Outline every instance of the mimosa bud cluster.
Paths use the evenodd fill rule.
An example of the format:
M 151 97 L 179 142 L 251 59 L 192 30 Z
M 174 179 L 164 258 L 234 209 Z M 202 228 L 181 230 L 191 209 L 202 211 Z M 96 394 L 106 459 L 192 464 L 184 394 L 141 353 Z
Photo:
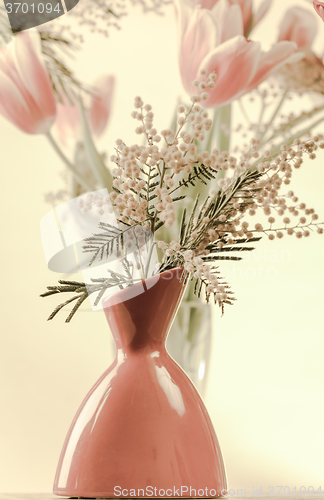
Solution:
M 214 300 L 220 304 L 228 299 L 227 286 L 220 277 L 217 268 L 207 265 L 198 254 L 199 252 L 191 250 L 182 250 L 179 242 L 173 241 L 168 245 L 164 241 L 159 241 L 158 246 L 163 249 L 168 257 L 172 256 L 183 261 L 184 262 L 183 267 L 185 271 L 186 271 L 195 278 L 201 280 L 205 285 L 207 294 L 214 294 Z
M 113 170 L 113 184 L 115 192 L 110 195 L 110 201 L 115 210 L 119 220 L 131 225 L 142 223 L 152 226 L 152 221 L 158 219 L 164 223 L 166 227 L 171 227 L 175 220 L 175 213 L 173 192 L 177 190 L 181 176 L 187 176 L 191 173 L 194 164 L 201 163 L 215 172 L 222 169 L 226 170 L 230 164 L 234 169 L 235 161 L 225 151 L 221 154 L 215 149 L 210 154 L 207 150 L 197 155 L 197 147 L 195 142 L 204 140 L 206 131 L 210 130 L 212 122 L 207 113 L 198 103 L 209 96 L 206 90 L 213 85 L 215 75 L 211 74 L 202 82 L 198 84 L 199 90 L 197 95 L 193 97 L 193 105 L 187 110 L 182 104 L 178 109 L 178 129 L 174 131 L 170 129 L 164 129 L 158 134 L 153 124 L 154 115 L 150 104 L 145 105 L 141 97 L 136 97 L 132 117 L 140 123 L 136 128 L 136 133 L 145 137 L 146 145 L 138 145 L 126 146 L 121 139 L 116 141 L 116 154 L 111 156 L 111 160 L 118 167 Z M 187 124 L 188 130 L 183 129 Z
M 103 1 L 91 1 L 87 0 L 81 4 L 73 15 L 78 19 L 80 26 L 87 26 L 92 33 L 98 33 L 108 38 L 111 29 L 121 30 L 120 22 L 122 18 L 128 15 L 129 3 L 125 0 L 120 0 L 117 2 L 112 2 L 108 4 Z M 151 12 L 162 15 L 164 11 L 164 7 L 170 3 L 169 0 L 131 0 L 129 4 L 140 5 L 144 13 Z M 72 34 L 74 38 L 76 37 L 75 26 Z M 68 30 L 70 26 L 63 26 L 64 31 Z
M 151 238 L 152 236 L 150 229 L 147 227 L 140 226 L 136 226 L 128 229 L 124 232 L 124 245 L 128 251 L 134 251 L 134 249 L 140 250 Z
M 94 216 L 102 216 L 105 214 L 109 214 L 113 213 L 113 207 L 111 203 L 110 196 L 106 195 L 102 196 L 97 192 L 89 192 L 77 198 L 77 206 L 83 214 L 89 213 Z
M 226 250 L 241 239 L 247 242 L 262 233 L 268 235 L 269 239 L 282 238 L 285 234 L 294 235 L 298 238 L 310 236 L 310 230 L 316 229 L 319 234 L 323 234 L 322 223 L 318 224 L 318 217 L 313 208 L 308 208 L 305 203 L 301 203 L 298 198 L 292 190 L 286 191 L 286 187 L 290 182 L 294 169 L 299 169 L 303 162 L 303 156 L 307 155 L 311 160 L 316 158 L 315 152 L 319 147 L 324 148 L 323 136 L 317 135 L 310 139 L 303 141 L 297 139 L 291 147 L 283 146 L 273 159 L 268 151 L 259 160 L 252 150 L 258 145 L 253 141 L 251 145 L 251 152 L 245 155 L 223 185 L 219 194 L 211 190 L 208 198 L 199 209 L 198 217 L 194 218 L 191 227 L 191 231 L 181 243 L 173 241 L 169 244 L 160 241 L 159 246 L 164 249 L 167 257 L 173 261 L 181 262 L 184 268 L 193 278 L 205 280 L 207 293 L 214 293 L 215 301 L 223 302 L 226 298 L 218 280 L 210 277 L 211 269 L 206 262 L 215 259 L 215 252 L 219 252 L 218 259 L 222 260 L 221 251 Z M 269 228 L 257 221 L 253 226 L 244 220 L 245 215 L 254 216 L 260 211 L 268 217 Z M 217 198 L 222 197 L 228 200 L 220 210 L 215 213 L 210 210 L 212 206 L 218 207 Z M 254 170 L 250 167 L 258 168 L 259 175 L 256 171 L 252 182 L 244 182 Z M 278 223 L 278 217 L 283 221 Z M 250 162 L 255 158 L 255 162 Z

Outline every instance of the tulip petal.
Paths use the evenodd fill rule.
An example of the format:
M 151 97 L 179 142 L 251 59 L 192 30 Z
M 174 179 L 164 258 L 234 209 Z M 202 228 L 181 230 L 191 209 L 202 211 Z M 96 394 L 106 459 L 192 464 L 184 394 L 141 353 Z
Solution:
M 242 11 L 239 5 L 232 5 L 229 9 L 228 15 L 225 23 L 223 31 L 222 42 L 224 42 L 229 39 L 240 35 L 244 35 L 244 31 L 243 16 Z
M 279 26 L 279 32 L 278 41 L 286 40 L 295 42 L 300 49 L 301 48 L 312 45 L 317 33 L 317 21 L 316 16 L 308 10 L 298 6 L 288 9 Z
M 210 10 L 213 8 L 218 1 L 219 0 L 200 0 L 199 2 L 202 8 L 204 8 Z
M 271 6 L 272 6 L 272 1 L 274 0 L 264 0 L 258 8 L 255 14 L 254 15 L 253 28 L 260 22 L 267 13 Z
M 314 0 L 313 3 L 314 8 L 316 12 L 321 18 L 324 22 L 324 2 L 318 0 Z
M 294 55 L 298 47 L 294 42 L 282 41 L 277 43 L 266 53 L 262 53 L 260 60 L 259 66 L 254 76 L 250 82 L 247 88 L 246 92 L 248 92 L 256 87 L 269 76 L 272 72 L 277 70 L 280 67 L 290 62 L 291 55 Z
M 37 127 L 35 123 L 34 117 L 23 96 L 11 78 L 0 69 L 0 86 L 1 90 L 0 99 L 0 114 L 4 116 L 8 120 L 23 131 L 32 134 L 37 132 Z
M 216 42 L 213 48 L 217 46 L 222 43 L 223 35 L 225 35 L 224 30 L 225 23 L 229 13 L 230 6 L 228 0 L 218 0 L 217 2 L 211 10 L 211 12 L 218 28 L 217 31 L 217 37 Z
M 110 114 L 114 88 L 115 84 L 115 78 L 110 75 L 105 75 L 98 80 L 95 84 L 96 90 L 92 99 L 92 100 L 88 116 L 89 118 L 89 124 L 92 131 L 94 135 L 98 137 L 102 134 L 107 124 Z
M 81 126 L 80 113 L 78 103 L 74 100 L 70 103 L 62 90 L 61 97 L 62 103 L 58 103 L 57 108 L 57 113 L 55 122 L 53 128 L 53 130 L 57 136 L 59 141 L 63 146 L 67 146 L 69 139 L 73 139 L 73 142 L 82 140 L 82 130 Z
M 253 0 L 230 0 L 230 3 L 235 3 L 239 4 L 240 7 L 242 12 L 243 18 L 244 33 L 246 33 L 249 29 L 252 17 L 253 9 Z
M 175 14 L 177 25 L 177 30 L 179 41 L 181 41 L 189 23 L 190 18 L 192 14 L 193 8 L 192 4 L 187 2 L 186 0 L 174 0 L 173 2 L 175 10 Z
M 238 94 L 245 93 L 245 89 L 258 68 L 261 52 L 260 43 L 249 41 L 244 36 L 238 36 L 225 42 L 218 47 L 202 61 L 201 67 L 206 69 L 208 74 L 215 71 L 217 76 L 215 83 L 215 88 L 209 91 L 209 98 L 203 101 L 203 106 L 212 107 L 222 105 L 236 98 Z
M 189 21 L 189 23 L 184 33 L 180 47 L 179 61 L 180 71 L 183 83 L 184 86 L 187 92 L 192 94 L 195 89 L 192 85 L 192 81 L 196 79 L 198 75 L 198 70 L 201 62 L 205 56 L 213 50 L 217 42 L 217 28 L 216 23 L 210 11 L 203 9 L 195 8 Z
M 219 0 L 212 10 L 212 14 L 217 24 L 218 28 L 218 34 L 217 45 L 229 39 L 239 35 L 244 35 L 243 17 L 242 12 L 240 6 L 236 4 L 230 5 L 228 0 Z
M 56 112 L 56 105 L 51 81 L 47 70 L 42 60 L 40 41 L 39 33 L 31 29 L 30 33 L 26 31 L 19 33 L 14 40 L 14 59 L 18 73 L 25 87 L 34 99 L 43 115 L 54 120 Z

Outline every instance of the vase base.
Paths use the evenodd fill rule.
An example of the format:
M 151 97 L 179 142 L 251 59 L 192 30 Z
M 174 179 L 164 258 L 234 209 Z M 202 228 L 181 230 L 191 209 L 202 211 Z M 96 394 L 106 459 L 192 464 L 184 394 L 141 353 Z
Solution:
M 71 496 L 67 494 L 60 494 L 54 493 L 54 495 L 59 496 L 68 500 L 108 500 L 125 499 L 123 500 L 138 499 L 153 498 L 157 499 L 168 498 L 171 500 L 176 500 L 174 499 L 180 498 L 184 500 L 203 499 L 203 500 L 210 499 L 221 499 L 226 497 L 221 495 L 217 496 L 175 496 L 177 497 L 165 496 L 162 497 L 158 496 L 146 496 L 148 497 L 134 496 L 129 497 L 127 496 L 123 497 L 119 496 L 118 497 L 114 496 L 99 496 L 95 497 L 83 496 Z
M 93 493 L 91 496 L 88 494 L 75 496 L 77 495 L 74 493 L 72 494 L 60 492 L 53 492 L 53 494 L 62 498 L 64 497 L 68 500 L 108 500 L 125 499 L 123 500 L 138 499 L 153 498 L 157 499 L 168 498 L 171 500 L 175 499 L 180 498 L 184 500 L 199 499 L 218 499 L 224 498 L 224 495 L 215 495 L 213 496 L 209 495 L 205 496 L 201 495 L 195 496 L 186 496 L 182 495 L 172 496 L 167 495 L 161 496 L 154 495 L 142 496 L 135 495 L 133 496 L 116 496 L 109 494 L 100 494 L 93 496 Z

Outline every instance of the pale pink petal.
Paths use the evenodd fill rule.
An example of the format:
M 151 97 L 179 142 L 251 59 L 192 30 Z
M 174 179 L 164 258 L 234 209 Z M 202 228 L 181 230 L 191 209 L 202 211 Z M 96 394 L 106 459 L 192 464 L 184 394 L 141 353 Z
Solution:
M 267 53 L 262 53 L 260 60 L 259 66 L 253 78 L 249 84 L 246 91 L 249 91 L 255 88 L 270 75 L 271 72 L 276 71 L 280 67 L 285 64 L 289 63 L 289 58 L 295 53 L 298 47 L 294 42 L 284 41 L 276 43 Z
M 73 138 L 73 143 L 82 140 L 82 134 L 80 114 L 78 103 L 74 100 L 70 102 L 62 90 L 61 97 L 62 103 L 58 103 L 57 108 L 57 116 L 53 128 L 60 142 L 64 146 L 66 146 L 69 140 Z
M 211 12 L 216 22 L 218 28 L 217 33 L 217 41 L 215 46 L 233 37 L 240 35 L 244 35 L 243 17 L 241 9 L 239 5 L 230 5 L 228 0 L 219 0 L 216 5 L 212 8 Z
M 254 15 L 253 27 L 255 27 L 263 18 L 267 13 L 271 6 L 273 0 L 263 0 L 263 1 L 259 7 L 258 8 Z
M 23 83 L 17 70 L 14 60 L 14 42 L 11 42 L 3 48 L 1 52 L 0 63 L 2 71 L 9 77 L 12 82 L 12 86 L 19 92 L 20 98 L 24 99 L 26 112 L 18 116 L 14 111 L 16 106 L 12 105 L 11 121 L 17 121 L 17 126 L 21 129 L 29 133 L 46 133 L 49 129 L 53 122 L 53 117 L 51 116 L 49 120 L 47 116 L 43 114 L 43 113 L 36 102 Z M 25 115 L 26 117 L 26 122 L 25 124 L 21 121 Z M 18 110 L 21 104 L 21 100 L 18 103 Z M 3 106 L 7 107 L 5 102 Z M 5 88 L 3 91 L 5 96 Z
M 95 91 L 92 100 L 88 116 L 89 118 L 89 124 L 92 131 L 95 136 L 99 137 L 103 132 L 107 124 L 110 115 L 113 95 L 115 83 L 115 78 L 110 75 L 105 75 L 95 82 Z
M 235 5 L 233 4 L 238 4 L 240 7 L 242 12 L 244 29 L 245 34 L 248 30 L 250 26 L 252 18 L 252 13 L 253 1 L 251 0 L 229 0 L 230 4 Z
M 315 16 L 309 10 L 296 6 L 289 9 L 280 23 L 278 41 L 286 40 L 295 42 L 298 46 L 300 48 L 311 46 L 317 33 L 317 21 Z
M 8 120 L 23 131 L 31 134 L 38 133 L 37 128 L 37 122 L 33 113 L 27 104 L 24 98 L 12 79 L 0 69 L 0 114 L 4 116 Z
M 239 5 L 232 5 L 229 9 L 227 17 L 225 21 L 224 27 L 222 35 L 222 43 L 229 39 L 239 35 L 244 35 L 244 27 L 242 11 Z
M 179 57 L 180 72 L 185 89 L 188 93 L 192 93 L 194 89 L 192 85 L 192 81 L 197 78 L 200 64 L 204 57 L 214 49 L 217 41 L 217 26 L 210 11 L 203 9 L 195 8 L 181 42 Z
M 321 18 L 324 22 L 324 1 L 314 0 L 313 3 L 314 8 L 316 12 Z
M 212 7 L 211 12 L 217 26 L 216 36 L 217 35 L 215 44 L 213 48 L 217 46 L 222 43 L 225 28 L 226 21 L 229 15 L 230 5 L 228 0 L 218 0 L 216 4 Z
M 245 93 L 245 89 L 248 84 L 255 73 L 258 66 L 261 53 L 260 43 L 249 41 L 244 36 L 239 36 L 229 40 L 218 47 L 202 61 L 201 67 L 205 67 L 208 73 L 215 71 L 217 75 L 215 83 L 215 88 L 209 91 L 209 99 L 203 101 L 203 105 L 209 107 L 213 107 L 222 105 L 236 98 L 238 94 Z
M 54 122 L 56 110 L 55 98 L 50 77 L 41 57 L 40 40 L 39 33 L 35 30 L 31 30 L 31 33 L 25 31 L 18 34 L 14 39 L 14 59 L 16 67 L 22 82 L 25 87 L 34 99 L 43 115 L 47 117 L 52 117 Z
M 179 45 L 186 31 L 191 17 L 193 12 L 193 6 L 190 0 L 174 0 L 173 2 L 175 10 L 175 14 L 177 26 L 178 41 Z M 199 3 L 196 4 L 199 5 Z
M 244 31 L 246 33 L 250 27 L 253 15 L 253 9 L 252 11 L 253 5 L 253 0 L 241 0 L 240 2 L 243 15 Z
M 0 111 L 4 116 L 22 130 L 32 134 L 48 132 L 55 118 L 56 108 L 54 95 L 50 81 L 49 75 L 40 58 L 41 54 L 41 49 L 39 45 L 39 34 L 35 35 L 31 29 L 31 33 L 21 33 L 15 36 L 11 42 L 1 48 L 0 55 L 1 80 L 0 83 L 0 98 L 1 102 Z M 42 95 L 47 98 L 42 99 Z
M 201 7 L 206 9 L 211 10 L 218 1 L 219 0 L 201 0 L 198 2 L 201 6 Z

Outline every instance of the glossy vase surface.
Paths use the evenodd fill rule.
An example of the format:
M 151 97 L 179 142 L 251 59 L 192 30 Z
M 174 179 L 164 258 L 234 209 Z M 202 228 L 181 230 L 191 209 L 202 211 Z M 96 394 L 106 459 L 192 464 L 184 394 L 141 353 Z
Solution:
M 101 377 L 87 395 L 73 421 L 63 447 L 55 478 L 54 491 L 55 495 L 78 497 L 209 497 L 220 496 L 226 487 L 226 477 L 220 448 L 208 413 L 196 389 L 187 376 L 169 355 L 165 347 L 165 340 L 182 298 L 184 288 L 179 279 L 182 272 L 178 269 L 173 269 L 124 289 L 104 301 L 105 313 L 117 347 L 116 357 L 112 365 Z
M 210 366 L 212 342 L 212 310 L 211 305 L 198 299 L 190 301 L 183 300 L 170 330 L 167 340 L 167 349 L 172 358 L 179 364 L 194 384 L 201 396 L 205 396 Z

